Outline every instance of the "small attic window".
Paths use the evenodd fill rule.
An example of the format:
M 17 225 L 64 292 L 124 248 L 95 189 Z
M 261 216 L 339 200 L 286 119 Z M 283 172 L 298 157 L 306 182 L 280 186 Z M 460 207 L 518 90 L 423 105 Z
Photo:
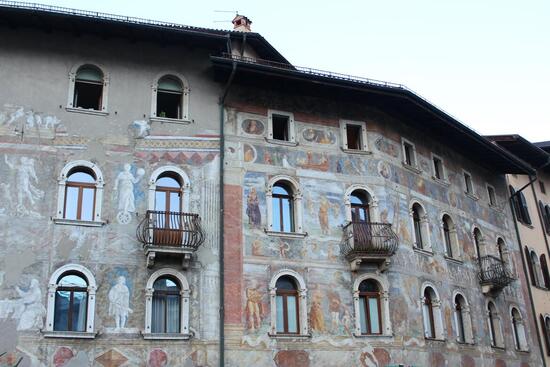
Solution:
M 177 119 L 182 119 L 182 113 L 183 87 L 180 80 L 172 76 L 164 76 L 158 81 L 157 98 L 157 109 L 156 113 L 157 117 Z
M 278 140 L 289 141 L 289 116 L 273 114 L 272 119 L 273 139 Z
M 79 108 L 97 110 L 102 110 L 103 80 L 103 73 L 96 67 L 89 64 L 78 69 L 75 80 L 74 91 L 73 106 Z

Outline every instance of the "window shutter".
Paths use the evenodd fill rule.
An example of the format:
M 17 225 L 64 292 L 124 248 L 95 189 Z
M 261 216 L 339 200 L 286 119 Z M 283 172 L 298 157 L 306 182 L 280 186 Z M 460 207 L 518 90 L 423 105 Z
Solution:
M 516 219 L 516 220 L 521 221 L 523 221 L 518 198 L 518 195 L 516 195 L 515 189 L 511 186 L 509 186 L 512 204 L 515 213 Z
M 544 316 L 541 314 L 540 313 L 540 318 L 541 328 L 543 332 L 544 337 L 546 346 L 546 351 L 548 356 L 549 355 L 550 357 L 550 337 L 548 327 L 547 329 L 546 324 Z
M 542 218 L 546 232 L 550 231 L 549 230 L 549 224 L 547 214 L 543 203 L 539 200 L 538 204 L 539 206 L 540 214 Z
M 544 280 L 544 284 L 547 289 L 550 289 L 550 276 L 545 254 L 542 254 L 540 257 L 541 268 L 542 270 Z
M 522 191 L 519 194 L 521 206 L 521 210 L 524 222 L 527 224 L 531 224 L 532 223 L 530 217 L 528 208 L 525 197 Z
M 534 272 L 534 269 L 529 249 L 528 249 L 526 245 L 525 249 L 525 253 L 526 259 L 528 265 L 529 273 L 531 278 L 531 282 L 533 286 L 537 286 L 536 280 Z
M 544 209 L 545 209 L 546 225 L 546 231 L 549 235 L 550 233 L 550 206 L 548 205 L 546 205 Z

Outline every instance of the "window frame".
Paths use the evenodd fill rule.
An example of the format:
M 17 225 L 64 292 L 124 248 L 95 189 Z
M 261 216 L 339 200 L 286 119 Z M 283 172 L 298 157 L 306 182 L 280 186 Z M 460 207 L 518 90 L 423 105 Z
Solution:
M 502 320 L 495 301 L 491 298 L 486 300 L 486 305 L 485 307 L 489 332 L 491 347 L 496 348 L 505 349 L 505 343 L 503 331 L 502 326 Z M 491 303 L 493 305 L 495 312 L 492 312 L 490 307 Z
M 463 169 L 462 172 L 462 183 L 464 190 L 464 194 L 469 197 L 475 200 L 479 199 L 478 198 L 476 194 L 476 192 L 473 178 L 472 174 L 468 171 Z M 468 181 L 469 181 L 471 187 L 468 187 Z M 467 180 L 468 176 L 469 180 Z
M 352 222 L 352 208 L 351 197 L 356 191 L 363 192 L 368 199 L 369 217 L 372 222 L 380 222 L 378 207 L 378 198 L 374 195 L 374 191 L 369 187 L 365 185 L 359 184 L 353 184 L 347 188 L 344 194 L 345 217 L 347 222 Z
M 512 334 L 514 342 L 514 346 L 515 350 L 525 352 L 529 351 L 527 343 L 527 336 L 525 332 L 524 318 L 518 307 L 514 305 L 510 306 L 509 314 L 512 330 Z M 514 309 L 520 317 L 518 319 L 514 315 Z
M 267 224 L 267 228 L 263 230 L 269 235 L 294 238 L 302 238 L 307 236 L 307 232 L 303 232 L 303 226 L 302 222 L 303 218 L 302 195 L 298 181 L 289 176 L 283 175 L 278 175 L 273 177 L 268 181 L 266 189 Z M 273 203 L 274 199 L 273 188 L 280 181 L 292 190 L 292 205 L 294 224 L 294 232 L 281 232 L 274 229 L 273 212 Z
M 451 215 L 446 212 L 443 212 L 440 217 L 441 233 L 442 238 L 445 249 L 445 256 L 450 259 L 461 261 L 462 253 L 460 248 L 460 244 L 458 238 L 458 233 L 456 225 Z M 446 224 L 449 230 L 446 232 L 445 228 Z M 448 217 L 448 222 L 444 220 Z
M 432 254 L 433 250 L 430 237 L 429 218 L 426 210 L 423 204 L 422 204 L 417 200 L 413 200 L 410 204 L 409 209 L 411 228 L 412 231 L 413 249 Z M 418 220 L 416 220 L 415 215 L 415 206 L 418 206 L 422 212 L 418 212 Z M 417 224 L 418 222 L 418 234 L 417 231 Z
M 441 301 L 438 293 L 435 287 L 430 283 L 425 283 L 421 288 L 421 296 L 420 301 L 423 324 L 424 335 L 425 339 L 432 340 L 445 340 L 442 315 L 441 310 Z M 426 297 L 426 293 L 430 288 L 433 293 L 433 295 L 428 293 L 431 297 Z M 432 299 L 434 295 L 436 298 Z
M 367 129 L 365 121 L 360 121 L 341 119 L 340 122 L 340 127 L 341 137 L 342 141 L 341 150 L 347 153 L 356 154 L 370 154 L 372 153 L 369 149 Z M 348 125 L 352 125 L 360 127 L 360 135 L 359 137 L 360 149 L 353 149 L 348 147 L 348 142 L 347 129 Z
M 392 326 L 391 322 L 389 306 L 389 283 L 386 277 L 379 274 L 369 273 L 360 275 L 354 280 L 353 287 L 353 296 L 355 317 L 354 318 L 355 326 L 353 335 L 356 337 L 389 337 L 393 336 Z M 372 280 L 376 282 L 379 288 L 379 310 L 380 334 L 364 334 L 361 332 L 360 305 L 360 293 L 359 288 L 361 283 L 367 280 Z
M 490 184 L 486 183 L 486 189 L 488 197 L 488 205 L 491 207 L 498 207 L 497 198 L 495 187 Z M 492 190 L 492 194 L 491 196 L 491 192 Z
M 295 271 L 290 269 L 281 269 L 272 276 L 269 284 L 270 306 L 270 314 L 271 318 L 270 323 L 270 332 L 267 334 L 272 337 L 310 337 L 307 310 L 307 296 L 308 290 L 306 287 L 305 281 L 301 275 Z M 288 276 L 294 279 L 298 291 L 297 304 L 297 308 L 299 313 L 297 321 L 298 323 L 298 333 L 288 334 L 277 332 L 277 307 L 276 303 L 277 291 L 276 284 L 278 279 L 284 276 Z
M 165 70 L 155 76 L 151 85 L 151 109 L 149 119 L 152 122 L 158 122 L 165 123 L 163 122 L 173 123 L 188 124 L 192 122 L 189 111 L 190 89 L 188 81 L 182 74 L 172 70 Z M 171 77 L 177 79 L 181 83 L 182 87 L 181 114 L 181 118 L 170 118 L 157 116 L 157 109 L 159 84 L 160 80 L 165 77 Z
M 413 169 L 415 172 L 419 173 L 420 171 L 418 164 L 418 158 L 415 144 L 413 143 L 409 140 L 403 137 L 401 138 L 402 158 L 402 163 L 405 167 Z M 410 146 L 411 150 L 410 153 L 413 153 L 408 155 L 407 154 L 407 151 L 406 146 Z M 407 156 L 412 160 L 409 164 L 407 161 Z
M 275 144 L 291 146 L 297 146 L 296 138 L 295 125 L 294 114 L 291 112 L 276 110 L 272 109 L 268 109 L 267 134 L 266 141 Z M 284 116 L 288 118 L 288 127 L 287 125 L 288 133 L 288 140 L 279 140 L 273 138 L 273 115 Z
M 469 303 L 466 297 L 462 291 L 455 291 L 452 298 L 453 302 L 453 310 L 455 323 L 456 333 L 456 342 L 464 344 L 475 344 L 475 339 L 473 334 L 473 330 L 471 314 L 470 307 Z M 457 299 L 462 298 L 462 303 L 457 302 Z
M 82 61 L 73 65 L 68 74 L 69 83 L 67 103 L 65 109 L 68 112 L 74 112 L 87 114 L 104 116 L 108 115 L 108 103 L 110 79 L 110 75 L 106 68 L 98 63 L 91 61 Z M 74 106 L 74 100 L 76 88 L 76 76 L 80 68 L 88 66 L 98 69 L 103 75 L 103 80 L 101 102 L 100 110 L 81 108 Z
M 282 305 L 283 321 L 283 331 L 277 331 L 277 335 L 298 335 L 300 331 L 300 310 L 299 293 L 297 287 L 295 278 L 293 278 L 293 281 L 295 289 L 291 290 L 285 290 L 276 288 L 276 297 L 282 297 Z M 289 295 L 295 297 L 295 306 L 296 328 L 296 332 L 289 331 L 288 299 Z M 279 312 L 278 308 L 276 312 Z M 287 276 L 291 278 L 293 277 Z
M 443 183 L 445 184 L 449 184 L 446 170 L 445 165 L 444 159 L 440 156 L 432 152 L 431 154 L 432 178 L 437 182 Z M 440 175 L 441 173 L 441 177 L 437 177 L 436 161 L 437 159 L 440 163 L 441 169 Z

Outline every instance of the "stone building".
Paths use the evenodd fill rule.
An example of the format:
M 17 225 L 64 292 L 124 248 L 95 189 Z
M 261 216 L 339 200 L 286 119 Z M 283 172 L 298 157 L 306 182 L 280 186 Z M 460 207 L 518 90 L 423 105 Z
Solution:
M 533 312 L 536 316 L 537 322 L 537 337 L 545 359 L 545 365 L 549 365 L 550 361 L 550 277 L 548 266 L 550 231 L 550 193 L 547 193 L 547 188 L 550 183 L 550 146 L 549 142 L 531 143 L 518 135 L 500 135 L 487 137 L 491 141 L 512 153 L 535 168 L 536 173 L 531 175 L 506 175 L 507 181 L 514 209 L 515 226 L 517 233 L 517 240 L 522 249 L 524 272 L 529 274 L 529 286 L 528 291 L 532 301 Z
M 0 2 L 0 201 L 0 364 L 27 366 L 361 366 L 539 366 L 541 358 L 510 206 L 505 174 L 533 175 L 532 167 L 472 131 L 403 86 L 294 67 L 259 34 L 250 31 L 250 18 L 236 16 L 234 32 L 190 27 L 105 14 L 14 2 Z

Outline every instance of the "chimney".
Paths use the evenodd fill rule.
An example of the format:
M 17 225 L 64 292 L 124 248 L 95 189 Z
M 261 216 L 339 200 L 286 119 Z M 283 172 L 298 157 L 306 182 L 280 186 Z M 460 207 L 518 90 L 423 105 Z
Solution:
M 232 22 L 234 26 L 234 31 L 247 32 L 251 32 L 251 26 L 250 28 L 251 23 L 252 23 L 250 19 L 245 16 L 237 14 L 233 20 L 232 21 Z

